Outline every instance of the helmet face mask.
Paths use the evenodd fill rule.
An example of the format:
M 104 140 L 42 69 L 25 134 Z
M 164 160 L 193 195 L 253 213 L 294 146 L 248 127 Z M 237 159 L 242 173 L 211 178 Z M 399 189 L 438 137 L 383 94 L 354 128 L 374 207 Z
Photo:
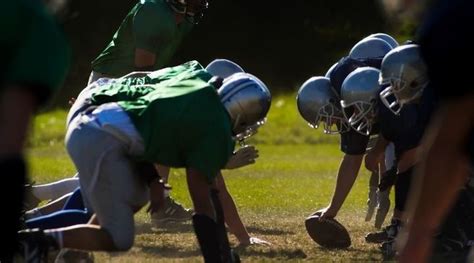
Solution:
M 331 102 L 320 108 L 318 118 L 315 123 L 320 124 L 318 123 L 323 122 L 323 130 L 325 134 L 338 134 L 343 133 L 349 131 L 350 127 L 348 124 L 341 111 L 335 104 L 337 102 L 333 101 L 335 102 Z M 318 128 L 317 124 L 314 128 Z
M 371 67 L 362 67 L 355 70 L 347 76 L 342 85 L 341 92 L 341 105 L 343 114 L 352 128 L 361 134 L 369 136 L 373 125 L 377 120 L 377 101 L 380 93 L 379 76 L 380 71 Z
M 401 110 L 401 106 L 396 96 L 393 91 L 392 86 L 389 86 L 382 91 L 381 90 L 380 96 L 381 100 L 385 106 L 395 114 L 397 115 L 399 114 Z
M 185 17 L 187 21 L 195 25 L 199 24 L 199 23 L 202 19 L 204 16 L 205 11 L 208 9 L 208 1 L 206 0 L 197 0 L 200 2 L 196 3 L 190 4 L 189 3 L 190 0 L 186 0 L 188 1 L 188 5 L 185 13 Z
M 256 124 L 250 126 L 244 131 L 234 136 L 234 140 L 237 141 L 243 146 L 245 145 L 245 139 L 246 139 L 254 135 L 258 132 L 258 128 L 263 125 L 266 121 L 266 118 L 264 118 L 256 123 Z
M 329 79 L 325 77 L 312 77 L 305 82 L 299 89 L 297 97 L 297 105 L 299 113 L 311 128 L 318 128 L 322 121 L 323 125 L 324 133 L 329 134 L 337 134 L 349 131 L 349 127 L 340 109 L 339 102 L 339 98 L 334 91 Z
M 204 14 L 208 7 L 208 0 L 166 0 L 174 12 L 184 15 L 186 20 L 192 24 L 197 25 L 203 18 Z
M 364 135 L 369 135 L 372 128 L 372 124 L 375 120 L 376 114 L 376 101 L 366 102 L 362 101 L 358 101 L 348 104 L 341 100 L 341 105 L 343 108 L 343 112 L 344 116 L 351 127 L 358 132 Z

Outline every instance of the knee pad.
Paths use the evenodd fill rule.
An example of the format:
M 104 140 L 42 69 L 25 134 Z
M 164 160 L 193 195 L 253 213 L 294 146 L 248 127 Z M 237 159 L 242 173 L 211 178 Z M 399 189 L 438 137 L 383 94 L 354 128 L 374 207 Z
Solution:
M 110 235 L 112 239 L 116 249 L 119 251 L 127 251 L 133 246 L 134 240 L 134 234 L 133 225 L 131 231 L 129 230 L 125 230 L 128 228 L 124 226 L 123 229 L 119 229 L 111 230 L 106 229 L 106 230 Z

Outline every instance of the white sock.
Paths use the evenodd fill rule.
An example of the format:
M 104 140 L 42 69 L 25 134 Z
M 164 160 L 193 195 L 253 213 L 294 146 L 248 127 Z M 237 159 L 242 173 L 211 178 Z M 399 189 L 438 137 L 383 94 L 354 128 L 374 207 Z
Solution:
M 32 192 L 35 197 L 41 200 L 53 200 L 58 198 L 66 194 L 74 191 L 79 185 L 79 177 L 74 177 L 65 179 L 48 184 L 36 185 L 32 187 Z
M 164 193 L 165 198 L 168 198 L 170 195 L 170 190 L 165 190 Z

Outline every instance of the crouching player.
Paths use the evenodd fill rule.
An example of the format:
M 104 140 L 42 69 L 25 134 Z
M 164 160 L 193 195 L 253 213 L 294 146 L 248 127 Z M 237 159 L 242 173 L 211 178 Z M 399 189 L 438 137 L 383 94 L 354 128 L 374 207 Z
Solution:
M 25 231 L 21 233 L 24 247 L 31 251 L 37 251 L 36 257 L 49 248 L 68 248 L 95 251 L 125 251 L 132 246 L 134 238 L 134 214 L 150 200 L 149 212 L 158 209 L 163 203 L 164 190 L 168 189 L 154 169 L 150 169 L 152 163 L 173 167 L 185 167 L 189 191 L 194 205 L 193 225 L 205 262 L 217 262 L 233 260 L 222 220 L 225 219 L 230 230 L 239 238 L 239 234 L 246 233 L 230 194 L 226 190 L 220 169 L 224 168 L 233 152 L 234 144 L 233 136 L 243 133 L 263 120 L 269 110 L 271 99 L 270 92 L 260 80 L 247 73 L 235 74 L 225 80 L 216 92 L 216 86 L 219 82 L 195 60 L 181 65 L 131 77 L 99 82 L 96 89 L 87 89 L 79 96 L 90 93 L 90 103 L 76 116 L 70 119 L 66 140 L 67 149 L 80 175 L 80 184 L 85 206 L 95 214 L 88 224 L 43 231 Z M 247 242 L 264 242 L 255 238 L 249 238 L 247 233 Z M 220 202 L 224 208 L 222 212 Z

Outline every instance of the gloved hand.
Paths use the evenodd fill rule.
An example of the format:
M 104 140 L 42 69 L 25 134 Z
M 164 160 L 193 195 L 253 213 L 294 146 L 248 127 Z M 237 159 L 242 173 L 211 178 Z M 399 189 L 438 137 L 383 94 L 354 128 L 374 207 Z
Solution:
M 392 168 L 388 170 L 383 174 L 379 184 L 378 186 L 380 192 L 381 190 L 382 192 L 387 190 L 396 183 L 397 177 L 398 177 L 397 172 L 397 168 L 398 167 L 394 166 Z
M 234 169 L 242 167 L 251 164 L 255 163 L 255 159 L 259 158 L 258 151 L 254 146 L 246 145 L 234 152 L 232 156 L 227 163 L 225 167 L 225 169 Z
M 239 247 L 244 247 L 252 245 L 258 245 L 269 246 L 273 245 L 269 242 L 259 238 L 255 237 L 249 237 L 251 238 L 247 239 L 244 240 L 239 243 Z
M 390 189 L 389 189 L 385 191 L 378 191 L 377 194 L 377 198 L 378 204 L 376 212 L 375 221 L 375 227 L 379 229 L 381 228 L 387 215 L 390 208 L 390 197 L 389 199 L 390 193 Z
M 379 177 L 378 171 L 374 171 L 376 172 L 372 172 L 369 181 L 369 190 L 367 204 L 367 211 L 365 219 L 366 223 L 367 222 L 371 220 L 378 202 L 377 201 L 377 192 Z

